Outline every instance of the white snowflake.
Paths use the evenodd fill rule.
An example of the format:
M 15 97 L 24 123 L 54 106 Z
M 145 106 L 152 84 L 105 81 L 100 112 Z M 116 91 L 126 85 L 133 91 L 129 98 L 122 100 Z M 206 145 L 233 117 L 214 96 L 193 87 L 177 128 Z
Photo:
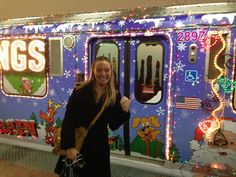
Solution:
M 185 26 L 182 21 L 178 20 L 175 25 L 176 28 L 180 28 Z
M 185 65 L 183 64 L 182 63 L 180 60 L 176 63 L 175 61 L 174 66 L 175 64 L 174 69 L 175 69 L 177 73 L 181 71 L 185 71 L 183 69 Z
M 64 74 L 66 78 L 69 78 L 71 75 L 70 71 L 65 70 Z
M 196 86 L 194 85 L 201 83 L 199 81 L 199 77 L 196 77 L 196 81 L 192 82 L 192 86 Z
M 182 43 L 178 43 L 177 49 L 180 51 L 185 51 L 185 50 L 187 46 L 186 47 L 185 43 L 181 42 Z
M 175 21 L 176 17 L 174 16 L 170 16 L 172 17 L 169 17 L 170 22 L 171 21 Z
M 194 21 L 195 20 L 195 16 L 193 15 L 189 15 L 187 18 L 188 21 Z
M 134 114 L 138 113 L 137 112 L 137 108 L 136 110 L 135 108 L 130 111 Z
M 134 46 L 135 44 L 135 40 L 131 40 L 130 43 L 130 45 Z
M 125 25 L 125 21 L 124 20 L 120 20 L 122 21 L 119 21 L 119 26 L 121 27 Z
M 104 27 L 105 25 L 105 30 L 110 30 L 111 29 L 111 25 L 109 24 L 105 24 Z
M 190 113 L 186 110 L 182 110 L 180 114 L 181 118 L 185 119 L 189 117 Z
M 226 99 L 225 101 L 226 105 L 226 107 L 230 107 L 231 102 L 230 99 Z
M 21 102 L 21 98 L 18 98 L 16 99 L 19 104 Z
M 134 84 L 134 80 L 136 80 L 134 78 L 130 78 L 130 83 L 133 84 Z
M 66 90 L 62 87 L 61 90 L 62 91 Z
M 51 96 L 55 96 L 55 90 L 53 89 L 52 88 L 49 92 L 50 97 Z
M 67 105 L 67 100 L 65 100 L 62 102 L 62 106 L 65 108 Z
M 159 107 L 156 111 L 158 115 L 158 116 L 163 115 L 164 115 L 165 111 L 166 110 L 161 108 L 163 107 Z
M 124 72 L 121 72 L 121 78 L 124 79 Z
M 166 74 L 165 72 L 163 79 L 165 82 L 167 80 L 168 76 L 167 72 Z
M 215 96 L 215 95 L 213 91 L 210 91 L 212 92 L 207 94 L 207 99 L 208 97 L 211 101 Z
M 34 108 L 35 107 L 39 104 L 38 103 L 34 101 L 33 104 Z
M 73 91 L 73 89 L 69 88 L 67 92 L 70 96 L 71 95 Z

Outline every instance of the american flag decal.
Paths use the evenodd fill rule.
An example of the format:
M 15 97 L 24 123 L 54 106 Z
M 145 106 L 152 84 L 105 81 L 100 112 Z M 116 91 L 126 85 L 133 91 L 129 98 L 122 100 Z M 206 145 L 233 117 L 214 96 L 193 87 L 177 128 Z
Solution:
M 189 97 L 181 96 L 177 96 L 176 99 L 176 108 L 179 109 L 191 109 L 196 110 L 200 109 L 201 104 L 200 103 L 200 98 L 196 97 Z

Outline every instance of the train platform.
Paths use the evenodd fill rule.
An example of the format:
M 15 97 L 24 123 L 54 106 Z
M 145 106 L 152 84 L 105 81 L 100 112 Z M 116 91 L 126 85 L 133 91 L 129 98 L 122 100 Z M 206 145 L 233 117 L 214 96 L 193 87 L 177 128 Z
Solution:
M 43 142 L 39 143 L 33 143 L 25 138 L 20 140 L 16 137 L 7 135 L 0 135 L 0 177 L 57 177 L 57 175 L 53 173 L 54 168 L 58 158 L 59 157 L 51 152 L 51 147 L 43 144 Z M 191 173 L 191 166 L 169 162 L 163 161 L 156 161 L 145 159 L 141 161 L 134 157 L 126 156 L 116 153 L 111 153 L 111 165 L 112 177 L 173 177 L 178 176 L 187 177 L 196 176 Z

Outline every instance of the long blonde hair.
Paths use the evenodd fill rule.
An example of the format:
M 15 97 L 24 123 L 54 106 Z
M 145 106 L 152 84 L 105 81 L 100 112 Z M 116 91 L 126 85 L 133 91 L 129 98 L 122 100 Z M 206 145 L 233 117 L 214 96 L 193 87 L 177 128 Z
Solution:
M 111 60 L 104 56 L 99 56 L 101 57 L 98 57 L 94 60 L 90 69 L 90 74 L 89 79 L 85 81 L 82 85 L 77 86 L 76 89 L 78 90 L 90 84 L 92 84 L 94 85 L 96 81 L 95 79 L 94 70 L 97 62 L 102 61 L 104 61 L 110 64 L 111 70 L 111 77 L 105 88 L 105 92 L 104 103 L 108 105 L 111 104 L 115 104 L 116 98 L 116 94 L 115 81 L 113 69 L 112 65 Z

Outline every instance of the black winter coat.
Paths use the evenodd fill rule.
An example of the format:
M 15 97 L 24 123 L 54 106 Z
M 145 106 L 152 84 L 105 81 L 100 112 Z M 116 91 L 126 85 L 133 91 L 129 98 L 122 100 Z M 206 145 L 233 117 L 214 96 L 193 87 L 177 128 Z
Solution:
M 84 156 L 85 164 L 83 168 L 78 168 L 80 177 L 111 177 L 110 166 L 110 151 L 108 143 L 108 132 L 107 125 L 109 124 L 110 130 L 115 130 L 119 128 L 122 124 L 130 118 L 130 113 L 123 111 L 120 105 L 120 101 L 121 97 L 119 93 L 117 93 L 116 102 L 114 105 L 111 105 L 105 109 L 93 127 L 89 131 L 83 145 L 81 150 Z M 95 99 L 93 92 L 93 88 L 92 85 L 88 85 L 80 90 L 81 91 L 74 90 L 72 94 L 69 99 L 66 110 L 65 116 L 62 124 L 61 135 L 61 149 L 67 149 L 75 146 L 75 136 L 74 129 L 80 126 L 83 126 L 87 128 L 92 120 L 100 110 L 103 104 L 102 97 L 96 104 Z M 62 157 L 60 157 L 57 165 L 55 171 L 56 173 L 60 173 L 61 167 L 61 161 Z

